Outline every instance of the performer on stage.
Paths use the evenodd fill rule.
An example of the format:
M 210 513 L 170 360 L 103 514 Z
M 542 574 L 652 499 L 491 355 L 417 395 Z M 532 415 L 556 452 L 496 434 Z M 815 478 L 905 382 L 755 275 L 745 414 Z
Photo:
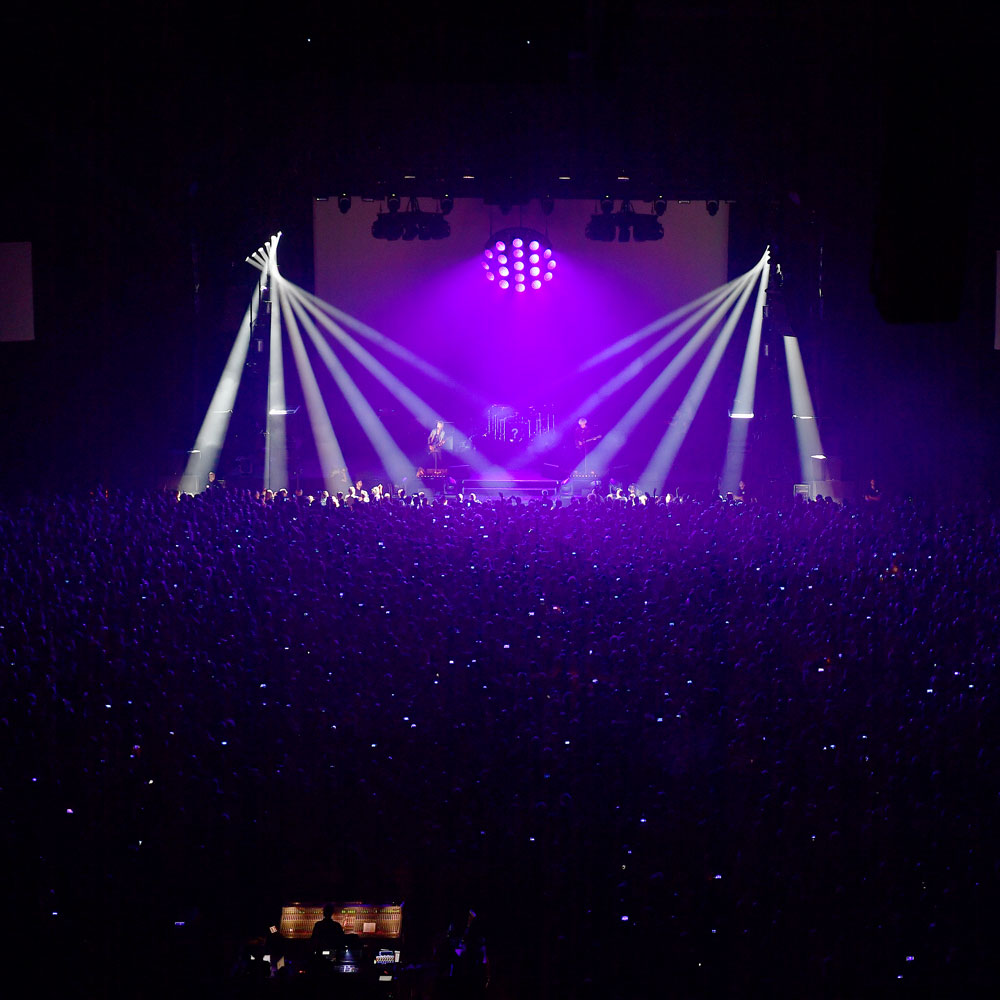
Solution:
M 439 419 L 429 433 L 427 439 L 427 445 L 428 451 L 433 457 L 435 470 L 438 469 L 439 456 L 444 448 L 445 440 L 444 421 Z
M 589 474 L 589 470 L 587 469 L 589 446 L 601 438 L 601 434 L 594 434 L 592 429 L 588 425 L 588 419 L 581 415 L 574 430 L 574 439 L 579 461 L 578 468 L 582 474 Z

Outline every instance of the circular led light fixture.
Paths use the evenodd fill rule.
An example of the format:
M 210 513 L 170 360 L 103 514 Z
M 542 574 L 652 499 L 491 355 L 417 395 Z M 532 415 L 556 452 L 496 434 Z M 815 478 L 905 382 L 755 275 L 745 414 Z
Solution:
M 551 281 L 555 265 L 550 242 L 547 236 L 533 229 L 522 227 L 511 227 L 491 235 L 484 248 L 481 262 L 488 280 L 494 282 L 498 288 L 505 291 L 513 289 L 522 292 L 528 289 L 537 290 L 542 287 L 542 279 Z M 526 271 L 534 281 L 526 281 Z

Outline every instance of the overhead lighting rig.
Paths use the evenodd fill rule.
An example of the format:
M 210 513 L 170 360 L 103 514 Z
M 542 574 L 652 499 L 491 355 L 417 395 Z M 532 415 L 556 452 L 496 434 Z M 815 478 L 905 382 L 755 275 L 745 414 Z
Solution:
M 444 239 L 450 236 L 450 225 L 444 217 L 444 211 L 434 212 L 421 211 L 417 198 L 410 197 L 406 211 L 400 211 L 400 199 L 395 195 L 391 195 L 387 200 L 388 213 L 380 211 L 372 225 L 372 236 L 377 239 L 410 241 L 417 239 L 423 241 Z
M 623 199 L 619 212 L 613 212 L 613 200 L 607 196 L 600 200 L 600 211 L 593 214 L 585 229 L 585 234 L 588 239 L 604 242 L 628 242 L 631 238 L 638 242 L 656 241 L 663 238 L 664 231 L 658 217 L 663 213 L 658 211 L 658 204 L 654 204 L 653 211 L 646 213 L 638 213 L 633 210 L 630 201 Z

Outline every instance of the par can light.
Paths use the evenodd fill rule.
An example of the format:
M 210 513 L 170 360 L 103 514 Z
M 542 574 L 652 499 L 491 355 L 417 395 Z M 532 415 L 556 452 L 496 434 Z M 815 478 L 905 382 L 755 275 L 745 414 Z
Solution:
M 504 291 L 512 289 L 523 293 L 527 288 L 536 291 L 543 287 L 539 276 L 551 281 L 556 264 L 548 237 L 539 231 L 523 227 L 510 227 L 493 234 L 487 240 L 483 250 L 481 262 L 488 280 L 496 282 L 497 287 Z M 526 281 L 526 275 L 535 280 Z

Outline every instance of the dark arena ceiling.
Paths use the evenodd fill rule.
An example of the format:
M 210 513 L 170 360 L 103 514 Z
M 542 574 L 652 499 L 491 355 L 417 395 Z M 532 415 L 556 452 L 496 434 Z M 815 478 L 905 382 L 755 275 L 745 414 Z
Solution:
M 873 5 L 851 2 L 831 8 L 799 4 L 610 2 L 606 0 L 514 6 L 335 4 L 296 0 L 276 6 L 255 4 L 206 9 L 194 3 L 155 3 L 123 12 L 110 4 L 52 18 L 21 13 L 25 39 L 10 72 L 31 81 L 24 125 L 48 118 L 62 135 L 40 135 L 42 147 L 55 140 L 79 163 L 99 147 L 134 155 L 136 141 L 159 153 L 159 170 L 177 168 L 205 178 L 216 171 L 280 178 L 285 185 L 325 194 L 339 187 L 363 188 L 413 175 L 428 185 L 472 175 L 490 188 L 539 193 L 561 175 L 573 177 L 577 194 L 598 194 L 609 180 L 625 175 L 674 197 L 736 197 L 763 187 L 823 187 L 832 161 L 872 144 L 883 112 L 920 74 L 920 42 L 929 26 L 921 22 L 900 23 Z M 960 33 L 934 24 L 936 51 Z M 87 132 L 71 147 L 73 125 Z
M 514 6 L 491 5 L 292 2 L 217 6 L 159 1 L 127 10 L 111 3 L 55 13 L 22 11 L 13 16 L 13 58 L 4 66 L 11 91 L 23 96 L 12 111 L 26 156 L 4 166 L 14 180 L 44 193 L 53 188 L 132 190 L 153 197 L 192 185 L 240 199 L 248 215 L 280 215 L 281 200 L 308 194 L 383 193 L 411 178 L 409 193 L 428 197 L 471 177 L 464 193 L 515 201 L 552 194 L 560 176 L 566 196 L 601 196 L 621 176 L 631 180 L 621 196 L 750 199 L 793 191 L 811 204 L 836 203 L 863 182 L 871 186 L 887 146 L 920 152 L 920 178 L 961 189 L 966 180 L 952 153 L 974 138 L 951 134 L 986 65 L 973 53 L 978 35 L 951 13 L 903 18 L 858 0 L 831 6 L 757 2 L 675 3 L 597 0 Z M 24 197 L 9 195 L 8 219 L 25 216 Z

